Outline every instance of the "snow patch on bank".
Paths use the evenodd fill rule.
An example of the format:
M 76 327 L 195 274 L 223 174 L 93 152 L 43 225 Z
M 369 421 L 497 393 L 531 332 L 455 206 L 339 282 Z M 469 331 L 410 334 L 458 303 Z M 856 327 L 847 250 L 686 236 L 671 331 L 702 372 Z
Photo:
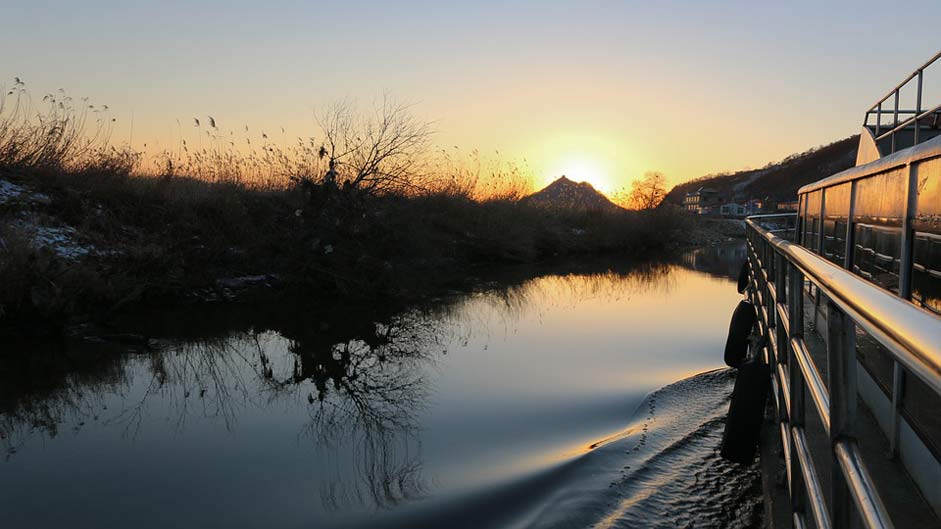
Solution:
M 16 184 L 4 179 L 0 179 L 0 206 L 11 206 L 15 221 L 6 220 L 20 236 L 25 238 L 33 248 L 49 250 L 62 259 L 77 260 L 87 256 L 95 251 L 93 246 L 78 242 L 78 232 L 74 227 L 42 221 L 40 217 L 28 211 L 32 205 L 47 205 L 52 201 L 48 195 L 36 192 L 23 185 Z M 0 238 L 0 247 L 4 243 Z
M 33 246 L 37 248 L 47 248 L 63 259 L 77 260 L 90 254 L 94 249 L 89 245 L 82 245 L 76 241 L 77 232 L 74 227 L 66 226 L 56 227 L 31 225 L 26 228 Z
M 16 202 L 36 202 L 46 204 L 50 202 L 50 197 L 44 194 L 33 192 L 24 186 L 18 185 L 6 180 L 0 179 L 0 205 Z

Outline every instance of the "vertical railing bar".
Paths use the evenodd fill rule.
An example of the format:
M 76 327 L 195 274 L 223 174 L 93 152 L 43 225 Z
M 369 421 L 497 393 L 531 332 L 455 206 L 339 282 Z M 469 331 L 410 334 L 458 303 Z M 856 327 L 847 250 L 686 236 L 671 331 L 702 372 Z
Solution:
M 897 87 L 894 94 L 893 126 L 893 131 L 898 127 L 899 101 L 900 91 Z M 894 153 L 896 150 L 896 132 L 893 132 L 891 136 L 891 153 Z
M 917 204 L 918 164 L 908 164 L 907 192 L 907 200 L 903 206 L 900 260 L 899 265 L 899 296 L 905 299 L 911 299 L 912 283 L 913 237 L 913 220 Z
M 776 321 L 775 328 L 776 341 L 775 348 L 776 366 L 786 366 L 787 362 L 788 340 L 788 326 L 783 320 L 782 311 L 777 308 L 781 306 L 786 307 L 789 293 L 786 285 L 787 279 L 787 260 L 783 253 L 775 251 L 775 285 L 777 297 L 775 304 L 773 317 Z M 780 383 L 778 388 L 786 397 L 785 402 L 791 402 L 791 396 L 789 390 L 787 378 L 781 378 L 779 374 Z M 793 403 L 789 408 L 789 414 L 793 412 Z M 783 418 L 779 412 L 778 417 L 780 423 Z M 790 425 L 790 415 L 786 420 Z M 789 481 L 789 490 L 793 487 Z M 788 468 L 789 474 L 792 469 Z
M 817 212 L 818 220 L 816 230 L 816 239 L 817 254 L 822 256 L 823 228 L 823 218 L 825 211 L 825 190 L 820 190 L 820 204 Z M 811 284 L 813 287 L 814 310 L 813 317 L 813 329 L 817 329 L 818 325 L 818 319 L 820 308 L 820 290 Z
M 914 146 L 919 144 L 920 123 L 917 117 L 921 114 L 922 110 L 923 69 L 919 69 L 917 77 L 916 102 L 916 111 L 915 115 L 916 117 L 913 123 L 914 127 Z
M 804 382 L 803 375 L 794 358 L 794 353 L 790 345 L 790 337 L 803 336 L 803 279 L 799 269 L 792 264 L 787 272 L 787 280 L 789 284 L 787 290 L 787 298 L 789 323 L 788 327 L 790 336 L 786 342 L 785 348 L 789 365 L 787 387 L 791 402 L 791 414 L 788 418 L 791 425 L 797 427 L 803 427 L 805 415 L 804 398 Z M 791 481 L 789 493 L 792 503 L 792 509 L 795 514 L 806 515 L 806 487 L 800 467 L 800 463 L 792 456 L 789 471 L 796 478 Z M 791 455 L 796 453 L 795 441 L 793 436 L 789 436 Z
M 910 301 L 912 293 L 913 256 L 914 238 L 913 222 L 917 206 L 918 176 L 918 164 L 908 164 L 907 199 L 903 207 L 901 235 L 901 248 L 899 264 L 899 296 Z M 893 457 L 898 456 L 898 450 L 901 421 L 902 399 L 904 395 L 904 386 L 906 382 L 905 371 L 897 359 L 893 359 L 893 370 L 891 400 L 891 416 L 889 438 L 890 452 Z
M 877 119 L 875 127 L 875 135 L 877 138 L 880 134 L 881 128 L 881 124 L 882 106 L 883 102 L 880 102 L 878 106 L 877 113 Z
M 787 351 L 789 339 L 788 332 L 788 326 L 781 319 L 781 311 L 777 310 L 778 306 L 786 307 L 788 298 L 787 279 L 787 261 L 783 253 L 775 252 L 776 265 L 775 276 L 775 285 L 777 297 L 774 309 L 774 317 L 777 321 L 775 326 L 776 332 L 776 353 L 779 363 L 787 364 Z
M 824 255 L 825 251 L 825 246 L 824 242 L 825 236 L 824 223 L 825 221 L 827 193 L 830 188 L 825 188 L 821 190 L 820 189 L 821 195 L 820 216 L 818 248 L 818 255 Z
M 853 502 L 847 482 L 835 452 L 836 443 L 846 440 L 855 441 L 855 429 L 857 394 L 855 339 L 854 322 L 836 304 L 828 300 L 827 305 L 827 354 L 830 400 L 830 452 L 831 484 L 830 504 L 831 526 L 838 529 L 849 528 L 853 517 L 852 507 Z
M 852 270 L 853 262 L 853 254 L 855 250 L 854 236 L 854 219 L 857 197 L 857 180 L 850 183 L 851 188 L 849 209 L 847 221 L 846 234 L 845 238 L 846 244 L 844 259 L 844 268 L 848 270 Z
M 897 458 L 899 454 L 899 448 L 902 406 L 904 395 L 904 389 L 906 381 L 905 369 L 897 360 L 893 360 L 893 367 L 892 400 L 892 414 L 890 427 L 891 429 L 889 439 L 891 457 Z

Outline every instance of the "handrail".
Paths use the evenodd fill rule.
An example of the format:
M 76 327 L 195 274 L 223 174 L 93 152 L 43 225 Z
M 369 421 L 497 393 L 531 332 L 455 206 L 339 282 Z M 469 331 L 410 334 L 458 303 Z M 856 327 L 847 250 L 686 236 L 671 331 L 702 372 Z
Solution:
M 893 88 L 888 91 L 885 96 L 880 99 L 873 105 L 869 109 L 870 112 L 894 95 L 895 92 L 900 90 L 913 79 L 930 66 L 941 57 L 941 51 L 940 51 L 921 66 L 915 70 L 907 77 Z
M 931 109 L 915 115 L 900 123 L 892 129 L 874 138 L 877 141 L 887 138 L 899 131 L 903 130 L 914 123 L 917 128 L 917 124 L 926 117 L 933 114 L 937 114 L 941 113 L 941 104 Z
M 873 126 L 873 134 L 877 142 L 885 138 L 891 138 L 890 154 L 897 151 L 896 133 L 912 124 L 914 130 L 913 145 L 919 145 L 920 121 L 926 116 L 941 110 L 941 106 L 935 108 L 928 112 L 922 113 L 924 71 L 941 57 L 941 52 L 939 52 L 913 72 L 866 111 L 864 115 L 863 127 L 870 127 L 869 122 L 870 115 L 876 114 L 876 121 Z M 900 97 L 901 90 L 912 81 L 917 79 L 914 111 L 899 109 Z M 884 113 L 892 116 L 891 130 L 884 134 L 880 134 L 883 126 L 882 117 Z M 883 111 L 883 106 L 889 99 L 895 97 L 892 109 Z M 915 114 L 912 118 L 906 120 L 900 125 L 899 120 L 900 114 Z
M 796 213 L 753 216 L 746 219 L 749 259 L 751 263 L 748 296 L 756 306 L 759 333 L 767 344 L 763 357 L 770 363 L 775 406 L 779 420 L 792 505 L 805 506 L 791 514 L 801 525 L 808 508 L 817 527 L 844 529 L 856 515 L 868 529 L 890 529 L 894 526 L 856 443 L 855 427 L 857 391 L 856 382 L 855 326 L 861 327 L 887 348 L 896 361 L 920 378 L 934 391 L 941 394 L 941 325 L 935 316 L 835 265 L 799 245 L 785 240 L 760 225 Z M 803 319 L 806 280 L 827 300 L 826 337 L 829 387 L 825 385 L 805 343 Z M 829 459 L 831 494 L 825 499 L 804 432 L 804 395 L 809 392 L 825 434 L 830 440 Z
M 855 321 L 890 350 L 897 359 L 937 392 L 941 394 L 941 327 L 936 316 L 894 295 L 827 261 L 799 245 L 767 232 L 749 216 L 745 223 L 764 237 L 766 241 L 782 253 L 796 266 L 835 303 L 852 316 Z

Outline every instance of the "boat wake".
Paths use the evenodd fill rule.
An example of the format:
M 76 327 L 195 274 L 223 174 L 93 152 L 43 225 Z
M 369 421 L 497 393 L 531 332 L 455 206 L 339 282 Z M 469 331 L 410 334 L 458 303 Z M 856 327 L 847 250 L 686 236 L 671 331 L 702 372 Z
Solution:
M 666 386 L 649 395 L 637 409 L 627 428 L 622 433 L 588 444 L 582 454 L 556 466 L 496 488 L 412 515 L 395 525 L 413 527 L 507 527 L 523 529 L 563 528 L 740 528 L 761 527 L 763 517 L 760 472 L 756 465 L 746 467 L 725 461 L 718 455 L 734 378 L 732 370 L 721 369 L 700 374 Z

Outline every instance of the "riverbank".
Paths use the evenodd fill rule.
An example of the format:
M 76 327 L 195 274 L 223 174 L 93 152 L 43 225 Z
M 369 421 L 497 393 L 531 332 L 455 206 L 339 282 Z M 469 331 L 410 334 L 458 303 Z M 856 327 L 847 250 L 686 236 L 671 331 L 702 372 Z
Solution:
M 631 256 L 659 257 L 684 246 L 728 239 L 723 231 L 699 224 L 677 209 L 667 207 L 644 211 L 556 210 L 510 199 L 475 200 L 457 191 L 376 196 L 308 182 L 277 189 L 255 189 L 238 182 L 208 182 L 194 178 L 142 176 L 101 169 L 0 175 L 0 271 L 5 287 L 0 294 L 0 327 L 7 331 L 41 327 L 43 332 L 78 319 L 105 320 L 133 306 L 169 306 L 185 303 L 246 300 L 287 291 L 317 299 L 417 299 L 446 289 L 465 288 L 475 269 L 536 262 L 561 257 L 621 254 Z

